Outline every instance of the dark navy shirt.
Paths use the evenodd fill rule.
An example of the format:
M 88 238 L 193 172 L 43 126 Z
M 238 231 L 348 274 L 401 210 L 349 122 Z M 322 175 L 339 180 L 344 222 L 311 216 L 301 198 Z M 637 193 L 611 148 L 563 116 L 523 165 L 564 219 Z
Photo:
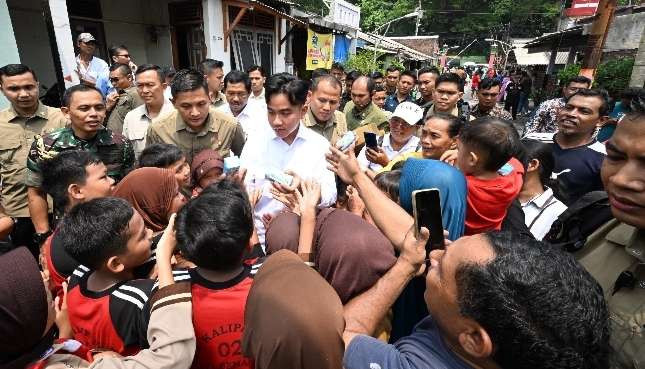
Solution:
M 588 192 L 604 190 L 600 175 L 601 166 L 606 154 L 605 145 L 594 140 L 591 144 L 574 148 L 562 149 L 557 143 L 554 136 L 553 151 L 555 162 L 554 171 L 557 175 L 560 199 L 564 203 L 569 206 L 570 205 Z
M 400 339 L 393 346 L 371 337 L 362 335 L 353 338 L 344 355 L 344 369 L 351 369 L 465 369 L 473 368 L 456 355 L 455 355 L 443 341 L 439 330 L 432 317 L 428 316 L 417 325 L 411 335 Z
M 411 96 L 411 94 L 408 94 L 408 95 L 404 101 L 399 102 L 396 92 L 394 94 L 387 96 L 384 107 L 384 110 L 392 112 L 394 112 L 397 106 L 402 102 L 408 101 L 410 102 L 414 102 L 414 101 Z

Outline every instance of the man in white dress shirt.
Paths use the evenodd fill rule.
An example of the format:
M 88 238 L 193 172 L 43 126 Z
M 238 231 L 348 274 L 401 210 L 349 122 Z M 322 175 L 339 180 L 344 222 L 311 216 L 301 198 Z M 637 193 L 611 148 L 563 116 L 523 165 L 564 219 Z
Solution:
M 392 115 L 389 121 L 390 132 L 378 139 L 379 146 L 375 149 L 363 147 L 357 158 L 362 170 L 378 171 L 388 164 L 390 160 L 402 154 L 418 151 L 420 139 L 414 135 L 418 128 L 417 124 L 420 123 L 423 117 L 423 109 L 414 103 L 410 102 L 403 102 L 398 105 Z
M 235 118 L 244 131 L 247 138 L 261 130 L 266 129 L 267 123 L 266 110 L 260 104 L 250 102 L 249 97 L 252 93 L 251 86 L 251 81 L 247 73 L 235 70 L 228 73 L 224 79 L 224 92 L 227 102 L 215 109 Z
M 297 175 L 303 180 L 313 180 L 321 184 L 321 197 L 320 206 L 329 206 L 336 202 L 336 186 L 334 174 L 328 170 L 325 155 L 330 147 L 328 141 L 320 135 L 305 127 L 302 121 L 307 112 L 306 102 L 309 84 L 286 73 L 279 73 L 268 78 L 265 88 L 267 103 L 269 128 L 249 138 L 241 154 L 241 167 L 247 169 L 245 182 L 249 188 L 262 188 L 262 196 L 256 205 L 254 218 L 260 241 L 263 245 L 265 231 L 262 219 L 264 215 L 274 215 L 284 208 L 283 204 L 273 198 L 270 192 L 271 183 L 264 179 L 267 170 L 290 171 Z
M 252 93 L 249 98 L 251 102 L 266 106 L 265 93 L 264 85 L 266 81 L 266 74 L 264 70 L 261 66 L 257 65 L 252 65 L 247 71 L 248 74 L 251 81 L 251 87 Z
M 159 66 L 151 64 L 144 64 L 139 67 L 136 72 L 136 86 L 139 94 L 145 103 L 132 110 L 126 114 L 123 127 L 123 135 L 131 141 L 137 159 L 146 146 L 146 134 L 152 120 L 174 110 L 172 103 L 165 98 L 164 93 L 165 88 L 167 87 L 163 73 Z

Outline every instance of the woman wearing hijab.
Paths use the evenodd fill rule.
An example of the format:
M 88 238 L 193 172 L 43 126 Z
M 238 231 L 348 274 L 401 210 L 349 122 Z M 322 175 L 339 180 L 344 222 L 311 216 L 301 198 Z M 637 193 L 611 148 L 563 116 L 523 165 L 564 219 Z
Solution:
M 153 270 L 155 263 L 155 250 L 163 231 L 166 227 L 172 214 L 177 213 L 187 201 L 185 196 L 181 192 L 173 171 L 167 169 L 152 167 L 144 167 L 131 171 L 116 187 L 113 196 L 122 198 L 129 202 L 142 217 L 146 228 L 151 229 L 154 235 L 151 246 L 152 250 L 152 256 L 145 264 L 137 268 L 135 273 L 137 278 L 147 278 Z
M 114 196 L 122 198 L 129 202 L 142 217 L 144 221 L 145 226 L 150 229 L 156 234 L 161 233 L 167 225 L 171 215 L 179 210 L 186 202 L 185 196 L 181 193 L 173 172 L 167 169 L 151 167 L 143 167 L 130 172 L 116 187 L 113 193 Z
M 465 177 L 459 170 L 441 161 L 425 159 L 408 159 L 403 166 L 401 178 L 399 185 L 399 200 L 401 205 L 408 213 L 412 215 L 412 192 L 416 190 L 435 188 L 439 189 L 443 228 L 449 232 L 448 239 L 455 240 L 463 236 L 465 224 L 466 200 L 467 190 Z M 390 338 L 390 342 L 394 342 L 400 338 L 409 335 L 416 324 L 428 315 L 427 308 L 424 301 L 425 281 L 423 277 L 416 277 L 409 283 L 393 306 L 392 332 Z
M 244 355 L 253 358 L 255 362 L 255 369 L 342 369 L 342 362 L 344 351 L 342 336 L 344 330 L 343 307 L 339 298 L 335 292 L 324 279 L 308 266 L 295 254 L 286 250 L 281 250 L 270 256 L 263 264 L 256 275 L 247 300 L 245 312 L 245 328 L 242 340 L 242 348 Z
M 324 279 L 328 281 L 338 294 L 343 304 L 375 284 L 378 279 L 389 270 L 396 260 L 393 248 L 390 242 L 377 228 L 358 216 L 344 210 L 328 208 L 317 213 L 313 241 L 313 263 Z M 267 254 L 272 254 L 284 248 L 298 253 L 299 227 L 300 220 L 298 215 L 291 213 L 282 213 L 271 222 L 266 233 L 266 240 Z

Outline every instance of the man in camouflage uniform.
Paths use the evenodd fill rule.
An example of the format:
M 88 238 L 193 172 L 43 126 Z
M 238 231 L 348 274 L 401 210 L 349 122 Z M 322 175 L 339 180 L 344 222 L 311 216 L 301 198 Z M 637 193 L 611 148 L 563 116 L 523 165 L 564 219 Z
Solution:
M 471 113 L 476 119 L 485 116 L 491 116 L 507 120 L 512 120 L 513 118 L 510 112 L 503 109 L 497 105 L 497 97 L 499 96 L 501 88 L 501 84 L 499 80 L 492 78 L 485 78 L 479 83 L 479 87 L 477 91 L 478 103 L 471 108 Z
M 47 204 L 46 195 L 40 186 L 42 182 L 41 167 L 42 162 L 53 157 L 62 151 L 75 150 L 85 150 L 95 153 L 106 166 L 108 170 L 107 174 L 118 182 L 131 170 L 134 164 L 134 152 L 131 143 L 126 138 L 103 127 L 103 122 L 105 118 L 105 105 L 100 91 L 95 88 L 81 84 L 69 88 L 64 94 L 62 111 L 71 123 L 70 126 L 56 130 L 43 136 L 37 136 L 30 149 L 27 160 L 27 171 L 24 183 L 28 186 L 29 208 L 34 227 L 40 235 L 52 232 L 47 215 Z
M 126 64 L 113 64 L 110 68 L 110 81 L 116 90 L 107 96 L 106 101 L 106 108 L 109 112 L 106 127 L 115 133 L 122 134 L 125 117 L 130 111 L 143 104 L 143 101 L 139 95 L 137 89 L 133 85 L 132 73 L 130 67 Z
M 12 218 L 14 223 L 11 238 L 13 246 L 27 245 L 34 254 L 38 253 L 37 243 L 33 241 L 35 233 L 28 208 L 27 188 L 24 184 L 27 155 L 35 136 L 40 134 L 44 134 L 65 126 L 66 120 L 59 109 L 46 106 L 38 101 L 38 81 L 34 72 L 27 66 L 20 64 L 10 64 L 0 68 L 0 86 L 4 95 L 12 105 L 8 108 L 0 111 L 0 178 L 2 185 L 1 204 L 6 214 Z M 0 246 L 0 254 L 9 250 Z

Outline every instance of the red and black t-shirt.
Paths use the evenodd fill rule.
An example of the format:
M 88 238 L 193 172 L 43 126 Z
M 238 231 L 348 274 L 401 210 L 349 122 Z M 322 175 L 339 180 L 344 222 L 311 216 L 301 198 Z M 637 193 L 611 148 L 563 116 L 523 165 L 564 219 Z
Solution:
M 244 316 L 246 300 L 253 281 L 253 277 L 260 266 L 261 258 L 254 265 L 245 265 L 242 272 L 230 280 L 223 282 L 213 282 L 206 279 L 199 273 L 199 268 L 181 272 L 175 272 L 175 280 L 182 280 L 190 279 L 193 305 L 193 321 L 197 342 L 197 346 L 192 368 L 197 369 L 250 369 L 254 367 L 253 361 L 242 354 L 241 341 L 244 328 Z
M 124 356 L 136 354 L 140 349 L 148 347 L 146 335 L 148 317 L 146 304 L 150 296 L 154 281 L 146 279 L 140 279 L 121 282 L 103 291 L 97 292 L 88 290 L 87 281 L 91 273 L 89 269 L 81 265 L 72 274 L 68 288 L 67 303 L 70 322 L 72 326 L 75 339 L 91 349 L 112 350 Z

